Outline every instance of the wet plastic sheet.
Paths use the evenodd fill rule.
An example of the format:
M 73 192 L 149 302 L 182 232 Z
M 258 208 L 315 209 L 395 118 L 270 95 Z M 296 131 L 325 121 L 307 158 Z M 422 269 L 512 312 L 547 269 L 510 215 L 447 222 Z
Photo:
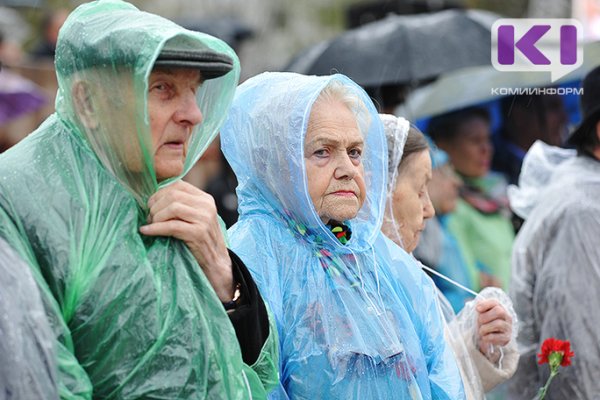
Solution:
M 600 302 L 600 247 L 598 243 L 600 232 L 600 162 L 587 156 L 580 156 L 540 143 L 535 143 L 525 158 L 518 189 L 512 189 L 511 201 L 525 220 L 514 245 L 512 278 L 510 294 L 522 322 L 522 330 L 518 340 L 521 357 L 517 373 L 511 381 L 510 396 L 515 399 L 532 399 L 548 378 L 550 369 L 546 364 L 538 366 L 536 355 L 545 339 L 551 337 L 570 341 L 575 355 L 571 366 L 562 369 L 553 380 L 547 392 L 546 399 L 587 399 L 598 398 L 600 387 L 597 372 L 600 368 L 599 334 L 600 314 L 596 311 Z
M 438 309 L 444 320 L 444 338 L 451 348 L 460 370 L 465 389 L 467 399 L 484 399 L 486 391 L 509 378 L 514 373 L 518 356 L 516 348 L 516 339 L 519 327 L 518 320 L 511 301 L 505 292 L 497 288 L 487 288 L 481 291 L 474 300 L 467 302 L 457 316 L 448 300 L 437 287 L 433 294 L 437 297 Z M 385 131 L 387 141 L 388 167 L 388 174 L 384 234 L 398 245 L 403 246 L 401 231 L 402 221 L 397 221 L 395 217 L 394 208 L 400 205 L 394 203 L 393 193 L 397 184 L 404 148 L 410 127 L 410 123 L 406 119 L 389 115 L 380 115 Z M 498 366 L 493 364 L 479 351 L 479 337 L 477 321 L 478 314 L 475 308 L 478 300 L 490 298 L 496 299 L 511 315 L 513 323 L 511 341 L 501 348 L 490 348 L 488 352 L 503 352 Z M 416 261 L 419 266 L 426 269 L 421 262 Z M 461 291 L 465 290 L 456 286 Z M 426 223 L 431 224 L 432 220 Z
M 273 398 L 316 399 L 459 399 L 464 397 L 457 367 L 443 338 L 442 322 L 436 310 L 432 282 L 424 276 L 409 255 L 385 238 L 380 232 L 385 196 L 385 137 L 375 109 L 363 90 L 344 76 L 310 77 L 287 73 L 266 73 L 250 79 L 239 87 L 228 119 L 221 132 L 222 148 L 237 176 L 240 220 L 229 230 L 232 248 L 245 259 L 264 297 L 275 315 L 280 337 L 281 359 L 281 389 Z M 318 217 L 308 193 L 303 148 L 307 126 L 313 103 L 324 87 L 335 80 L 365 104 L 355 109 L 366 144 L 362 156 L 365 173 L 367 199 L 356 217 L 346 222 L 352 228 L 352 236 L 347 245 L 341 244 Z
M 28 267 L 7 244 L 4 240 L 0 239 L 0 400 L 37 399 L 58 399 L 56 371 L 56 360 L 54 352 L 54 336 L 47 320 L 37 287 Z
M 225 399 L 266 398 L 265 390 L 276 383 L 276 340 L 270 335 L 256 364 L 251 368 L 243 363 L 235 332 L 222 305 L 185 243 L 172 238 L 140 236 L 138 228 L 146 222 L 146 200 L 158 189 L 150 143 L 150 118 L 147 105 L 148 78 L 155 60 L 162 49 L 208 49 L 228 56 L 234 61 L 234 70 L 221 77 L 204 82 L 197 93 L 197 103 L 203 114 L 203 123 L 192 132 L 183 174 L 191 167 L 217 133 L 231 101 L 239 75 L 239 63 L 233 51 L 223 42 L 210 36 L 185 30 L 165 19 L 141 12 L 126 2 L 103 0 L 82 5 L 71 14 L 60 32 L 56 60 L 59 89 L 56 105 L 57 113 L 48 118 L 38 130 L 0 157 L 0 236 L 5 238 L 31 267 L 56 336 L 61 398 L 152 398 L 198 398 Z M 82 81 L 88 95 L 84 102 L 74 102 L 73 89 Z

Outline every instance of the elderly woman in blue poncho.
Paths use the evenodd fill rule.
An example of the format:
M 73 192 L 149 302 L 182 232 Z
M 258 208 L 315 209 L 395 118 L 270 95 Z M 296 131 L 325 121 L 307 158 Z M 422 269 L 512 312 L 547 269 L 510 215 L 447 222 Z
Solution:
M 451 352 L 444 340 L 442 320 L 436 308 L 433 283 L 420 270 L 409 255 L 380 232 L 385 203 L 387 159 L 383 127 L 372 104 L 362 89 L 344 76 L 309 77 L 288 73 L 265 73 L 248 80 L 238 88 L 229 118 L 222 130 L 222 149 L 237 176 L 240 219 L 230 230 L 231 247 L 244 259 L 275 316 L 280 339 L 280 388 L 272 397 L 306 399 L 463 399 L 464 395 L 459 373 Z

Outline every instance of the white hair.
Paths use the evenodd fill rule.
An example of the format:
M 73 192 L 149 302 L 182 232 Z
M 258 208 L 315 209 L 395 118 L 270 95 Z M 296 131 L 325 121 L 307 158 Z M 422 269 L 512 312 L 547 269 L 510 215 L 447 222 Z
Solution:
M 315 103 L 315 105 L 320 102 L 327 101 L 339 101 L 347 107 L 354 114 L 360 131 L 364 138 L 368 132 L 371 122 L 371 117 L 366 105 L 360 97 L 352 88 L 337 80 L 331 80 L 321 92 Z

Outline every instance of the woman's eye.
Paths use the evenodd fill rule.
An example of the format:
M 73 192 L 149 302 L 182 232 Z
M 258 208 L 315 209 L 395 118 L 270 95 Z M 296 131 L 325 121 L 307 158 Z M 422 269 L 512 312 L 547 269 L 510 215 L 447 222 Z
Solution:
M 351 149 L 348 153 L 351 158 L 356 159 L 360 159 L 361 155 L 362 155 L 362 151 L 359 149 Z
M 318 149 L 320 150 L 316 150 L 313 154 L 314 155 L 322 158 L 327 156 L 328 154 L 326 149 Z

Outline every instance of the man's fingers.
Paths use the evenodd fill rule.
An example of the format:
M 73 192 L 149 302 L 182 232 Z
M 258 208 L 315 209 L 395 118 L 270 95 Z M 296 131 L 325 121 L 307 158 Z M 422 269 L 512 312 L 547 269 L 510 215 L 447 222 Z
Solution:
M 150 215 L 150 223 L 164 222 L 170 220 L 181 220 L 190 223 L 209 224 L 213 218 L 216 222 L 216 216 L 203 208 L 195 208 L 182 203 L 171 203 L 164 208 L 155 210 Z
M 160 189 L 149 198 L 148 203 L 148 207 L 152 207 L 156 203 L 165 197 L 169 197 L 173 200 L 172 196 L 176 193 L 186 193 L 193 196 L 200 196 L 202 197 L 207 196 L 211 197 L 208 193 L 204 192 L 193 185 L 189 183 L 182 181 L 177 181 L 168 186 Z
M 180 220 L 169 220 L 167 221 L 153 223 L 146 225 L 140 227 L 140 232 L 145 235 L 150 236 L 163 236 L 174 237 L 184 241 L 185 234 L 191 224 Z
M 179 218 L 191 222 L 199 220 L 204 220 L 203 215 L 216 220 L 217 212 L 216 204 L 211 196 L 205 193 L 201 195 L 178 191 L 166 193 L 162 196 L 157 198 L 153 203 L 149 202 L 150 209 L 149 212 L 150 221 L 155 221 L 158 215 L 163 215 L 158 221 L 169 219 L 164 217 L 164 212 L 168 212 L 171 218 Z M 194 210 L 198 214 L 197 218 L 190 214 L 190 210 Z M 181 211 L 181 214 L 176 213 Z

